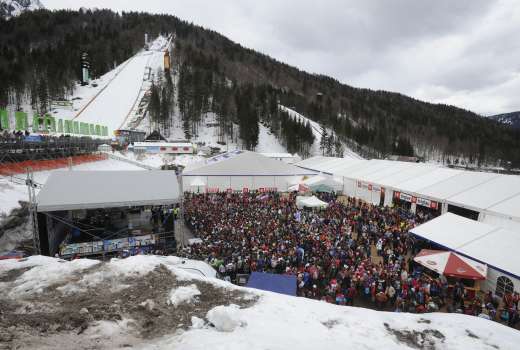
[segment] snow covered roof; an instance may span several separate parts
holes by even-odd
[[[183,171],[183,176],[283,176],[306,175],[314,175],[316,172],[304,169],[270,158],[264,156],[258,153],[248,151],[236,150],[225,154],[210,158],[204,162],[192,167],[188,167]]]
[[[179,191],[177,179],[174,171],[58,171],[52,173],[37,196],[38,212],[65,210],[72,210],[147,205],[165,205],[177,203],[179,199]]]
[[[520,279],[520,256],[517,249],[520,245],[520,236],[518,233],[469,219],[451,213],[447,213],[426,223],[413,228],[411,232],[416,235],[438,244],[446,248],[490,266],[498,270]]]

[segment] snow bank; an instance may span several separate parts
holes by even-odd
[[[238,327],[247,325],[247,323],[241,319],[241,316],[239,312],[239,307],[236,305],[231,305],[227,306],[218,306],[210,310],[207,314],[207,318],[210,323],[215,327],[215,329],[221,332],[232,332]]]
[[[144,276],[158,266],[162,265],[174,272],[176,280],[192,277],[193,285],[178,288],[170,292],[170,301],[188,307],[195,296],[199,296],[200,301],[192,305],[193,309],[200,309],[208,298],[216,298],[208,288],[203,289],[196,279],[200,279],[217,287],[245,291],[259,298],[251,306],[240,308],[234,304],[239,301],[219,301],[201,314],[182,320],[165,335],[158,338],[139,338],[139,327],[128,320],[117,322],[108,320],[91,323],[85,334],[93,342],[104,345],[99,348],[117,348],[112,337],[118,338],[137,349],[210,349],[215,350],[254,349],[332,349],[339,348],[362,349],[491,349],[516,349],[520,340],[520,332],[489,320],[458,314],[416,314],[381,312],[367,309],[334,305],[312,300],[233,286],[225,282],[202,276],[198,273],[181,270],[179,266],[199,268],[198,262],[173,257],[137,256],[124,259],[114,259],[89,274],[85,269],[99,262],[91,260],[81,259],[68,262],[53,258],[37,256],[19,261],[0,261],[0,275],[9,270],[33,267],[8,283],[11,290],[0,284],[0,290],[8,290],[8,297],[23,301],[25,293],[31,293],[54,283],[68,283],[65,279],[75,273],[83,273],[85,278],[102,270],[107,281],[112,276]],[[137,315],[145,318],[142,324],[146,324],[146,317],[155,317],[156,305],[164,305],[170,289],[158,299],[139,300],[143,313]],[[41,348],[41,344],[52,344],[51,339],[44,335],[32,341],[34,348]],[[78,342],[85,342],[85,337],[73,332],[74,337]],[[94,312],[97,305],[84,305],[88,310],[82,312]],[[85,345],[77,348],[89,348],[90,343],[80,343]],[[126,334],[129,329],[134,338]],[[136,284],[143,279],[135,278]],[[62,333],[61,341],[67,340]],[[134,295],[126,295],[131,299]]]
[[[191,303],[196,302],[196,297],[201,294],[201,293],[195,284],[191,284],[193,285],[183,286],[172,290],[169,297],[168,304],[172,305],[175,307],[183,303]]]
[[[24,295],[29,295],[43,292],[44,288],[61,283],[67,282],[74,273],[84,270],[100,263],[99,261],[87,259],[79,259],[68,262],[64,260],[41,256],[33,256],[19,261],[15,260],[8,260],[0,261],[0,272],[14,269],[31,268],[17,278],[14,286],[9,293],[9,297],[14,298]]]
[[[520,332],[490,321],[474,317],[457,314],[425,314],[421,315],[398,313],[381,312],[360,308],[337,306],[307,299],[291,297],[265,292],[258,303],[250,308],[240,309],[234,306],[220,306],[208,311],[207,319],[216,327],[204,327],[199,320],[192,321],[193,327],[187,332],[163,341],[156,345],[154,349],[243,349],[330,349],[339,348],[362,349],[412,349],[421,347],[398,340],[397,334],[410,332],[419,342],[425,341],[424,348],[439,349],[515,349],[520,338]],[[245,326],[241,321],[248,322]]]

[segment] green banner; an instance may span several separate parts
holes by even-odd
[[[61,119],[59,119],[58,122],[57,132],[59,133],[63,133],[64,128],[63,127],[63,120]]]
[[[38,114],[34,114],[33,116],[32,127],[33,132],[37,132],[40,131],[40,118]]]
[[[28,126],[27,114],[23,112],[19,111],[15,112],[15,128],[18,132],[19,131],[27,130]]]
[[[78,121],[74,121],[73,124],[73,133],[76,134],[80,134],[79,123]]]
[[[55,132],[56,130],[56,122],[54,117],[50,115],[46,114],[44,118],[44,123],[45,127],[44,130],[51,132]]]
[[[0,109],[0,125],[2,129],[9,129],[10,127],[8,112],[8,111],[4,109]]]

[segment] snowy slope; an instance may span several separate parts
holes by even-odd
[[[210,349],[214,350],[297,349],[455,349],[516,349],[520,339],[520,332],[485,319],[457,314],[414,314],[379,312],[367,309],[333,305],[307,299],[287,296],[245,288],[240,288],[213,278],[200,276],[211,274],[211,269],[203,263],[174,257],[136,256],[125,259],[115,259],[105,263],[81,258],[68,262],[52,258],[35,256],[23,261],[0,261],[0,303],[3,308],[0,334],[9,348],[36,349],[70,348],[74,343],[74,349],[112,349],[122,347],[138,349]]]
[[[151,67],[153,71],[161,67],[163,54],[162,49],[166,42],[164,37],[160,37],[151,44],[151,50],[138,53],[127,62],[118,74],[107,86],[101,93],[94,98],[91,102],[74,120],[92,123],[101,123],[109,128],[109,135],[113,136],[113,131],[118,129],[124,127],[130,112],[148,86],[143,81],[146,67]]]
[[[8,18],[13,17],[20,15],[23,11],[31,11],[41,9],[45,8],[39,0],[0,0],[0,17]]]
[[[56,108],[52,114],[57,117],[76,121],[103,125],[108,127],[109,136],[114,136],[113,131],[125,127],[134,108],[150,86],[151,81],[143,79],[149,74],[145,74],[150,68],[153,75],[158,70],[163,70],[163,57],[168,41],[166,37],[160,36],[151,43],[149,50],[140,52],[98,79],[92,81],[90,85],[86,86],[77,85],[74,94],[70,98],[73,104],[72,109],[66,108]]]
[[[322,129],[319,123],[315,122],[292,109],[282,105],[279,105],[280,110],[287,112],[291,117],[304,123],[310,122],[315,139],[313,146],[311,148],[311,155],[321,155],[320,144],[321,139],[322,135]],[[343,144],[344,152],[344,156],[356,159],[363,159],[362,157],[350,149],[347,145]],[[327,132],[330,134],[332,130],[327,128]]]
[[[218,144],[218,127],[205,125],[207,124],[214,125],[217,121],[215,113],[210,112],[203,116],[202,126],[198,131],[198,135],[192,138],[191,142],[203,142],[207,146],[218,147],[225,151],[229,151],[242,148],[237,137],[227,137],[226,141],[226,145],[222,145]],[[286,149],[272,133],[263,125],[259,122],[259,133],[258,144],[255,150],[256,152],[265,153],[287,153]],[[173,129],[169,139],[184,139],[185,137],[182,125],[182,121],[178,111],[178,109],[173,118]],[[238,126],[235,124],[235,130],[238,134]]]

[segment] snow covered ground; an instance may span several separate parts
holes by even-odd
[[[282,105],[279,105],[280,110],[287,112],[291,117],[304,123],[308,121],[310,122],[315,139],[314,143],[311,148],[311,154],[315,156],[322,154],[320,147],[320,143],[322,135],[322,129],[319,123],[315,122],[292,109]],[[343,144],[344,152],[344,157],[347,157],[357,159],[363,159],[362,157],[346,146],[348,145]],[[329,134],[333,131],[327,127],[327,131]]]
[[[217,143],[219,139],[218,131],[218,127],[212,125],[215,125],[217,121],[215,113],[210,112],[203,116],[203,126],[198,131],[198,135],[192,138],[191,142],[203,142],[206,146],[217,147],[221,148],[224,151],[230,151],[242,148],[236,138],[227,137],[225,141],[227,145],[221,145]],[[286,149],[272,133],[263,125],[259,122],[259,133],[258,144],[255,151],[261,153],[287,153]],[[169,139],[185,139],[181,118],[178,112],[173,116],[173,129]],[[236,132],[238,132],[238,126],[235,125]]]
[[[112,349],[120,347],[139,349],[241,349],[340,349],[516,349],[520,339],[520,332],[488,320],[459,314],[413,314],[381,312],[360,308],[333,305],[307,299],[237,287],[222,281],[188,272],[189,268],[206,269],[210,275],[213,270],[203,263],[174,257],[138,256],[104,262],[82,259],[69,262],[49,257],[34,256],[22,261],[0,261],[0,304],[2,308],[0,339],[8,347],[20,349],[37,349],[69,348],[74,344],[74,349]]]

